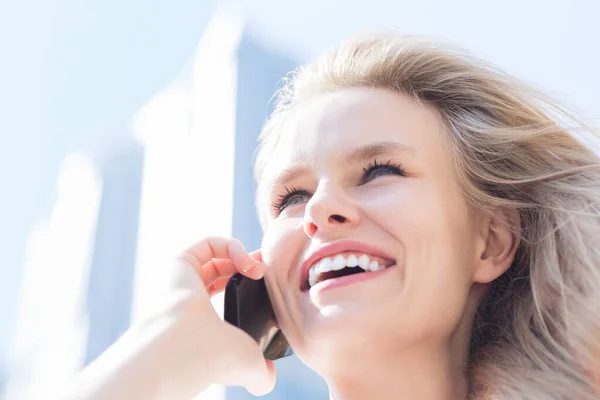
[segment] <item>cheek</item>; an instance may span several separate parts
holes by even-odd
[[[302,221],[297,219],[289,218],[287,219],[273,220],[264,233],[261,246],[261,250],[263,261],[270,269],[276,269],[275,273],[279,274],[282,268],[278,266],[284,264],[286,265],[291,262],[290,258],[295,253],[294,249],[298,250],[299,242],[299,233]]]
[[[461,259],[460,268],[468,269],[468,263],[464,263],[468,258],[472,263],[472,252],[474,240],[474,231],[467,214],[467,206],[461,194],[453,187],[448,187],[416,179],[408,179],[394,186],[376,188],[362,199],[363,208],[369,212],[368,217],[395,239],[406,247],[407,256],[417,257],[444,276],[458,272],[448,267],[448,263],[457,264],[452,260]],[[448,262],[443,262],[446,257]]]
[[[265,232],[261,248],[264,262],[267,266],[265,279],[271,301],[278,321],[290,343],[294,344],[295,349],[299,346],[301,319],[297,309],[297,299],[293,296],[297,295],[297,290],[289,290],[290,287],[299,288],[299,283],[296,276],[296,265],[302,254],[306,240],[302,229],[301,220],[289,218],[274,220]]]
[[[449,221],[446,208],[444,204],[444,199],[439,198],[434,189],[425,183],[417,180],[407,179],[396,184],[370,188],[361,194],[360,201],[362,208],[368,213],[368,218],[372,220],[400,242],[406,244],[411,243],[420,247],[439,246],[448,236]]]
[[[403,294],[396,305],[397,311],[406,317],[403,322],[419,332],[413,332],[409,335],[447,334],[455,328],[462,316],[472,281],[472,273],[473,253],[471,228],[466,215],[466,206],[462,199],[440,194],[441,190],[416,182],[412,184],[406,184],[389,191],[380,190],[369,205],[369,218],[373,220],[389,234],[402,247],[404,274],[404,285]]]

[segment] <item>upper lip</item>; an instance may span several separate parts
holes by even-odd
[[[383,258],[390,260],[394,260],[391,256],[375,246],[356,241],[345,240],[343,241],[337,242],[322,246],[314,250],[302,263],[300,269],[300,284],[302,289],[308,280],[310,267],[320,259],[347,251],[351,251],[360,252]]]

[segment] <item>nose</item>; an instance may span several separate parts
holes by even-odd
[[[329,236],[340,231],[340,228],[352,228],[360,223],[360,215],[356,206],[341,189],[331,185],[321,184],[306,205],[303,224],[306,235],[312,238],[321,235]]]

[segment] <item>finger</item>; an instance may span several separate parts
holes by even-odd
[[[239,272],[253,279],[260,279],[264,274],[265,267],[259,263],[254,267],[244,271],[239,271],[238,267],[230,260],[220,259],[213,259],[201,267],[197,272],[208,287],[219,279],[224,278],[228,278]]]
[[[258,249],[249,253],[251,257],[260,262],[263,263],[262,256],[262,249]]]
[[[208,237],[196,243],[182,253],[181,257],[193,265],[197,269],[210,261],[214,258],[226,259],[230,259],[243,270],[247,269],[253,266],[256,261],[248,254],[240,241],[232,238],[212,237]]]
[[[220,259],[228,259],[232,261],[238,271],[253,277],[258,273],[253,270],[251,275],[249,272],[257,266],[257,261],[249,255],[243,245],[239,240],[231,238],[209,237],[198,242],[183,252],[180,257],[191,264],[194,268],[197,271],[202,275],[203,266],[215,258]],[[208,265],[208,268],[214,269],[215,265]],[[261,265],[258,271],[264,270]],[[214,270],[219,275],[219,269]]]
[[[274,389],[276,382],[276,367],[273,361],[264,359],[264,368],[262,368],[259,375],[251,379],[249,383],[245,385],[246,389],[255,396],[261,396],[265,395],[269,393]]]
[[[213,259],[199,268],[197,272],[200,276],[207,287],[213,284],[218,280],[222,278],[226,278],[227,279],[237,272],[237,268],[231,260],[223,259]]]
[[[229,278],[219,278],[209,286],[208,286],[207,290],[209,294],[211,297],[222,292],[226,287],[227,284],[229,280]]]

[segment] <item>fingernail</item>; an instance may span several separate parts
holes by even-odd
[[[255,266],[256,265],[253,265],[244,269],[243,270],[244,273],[247,273],[252,270]]]

